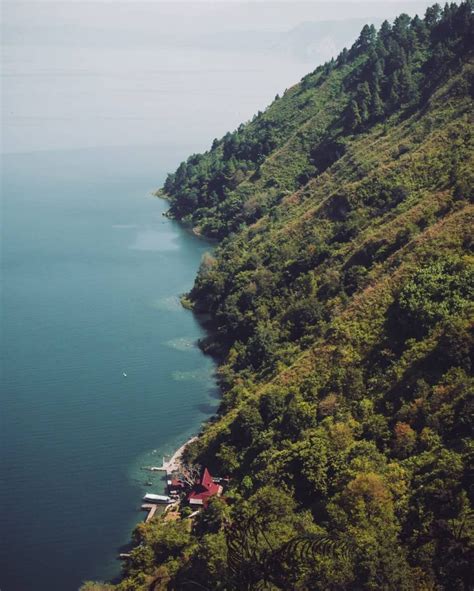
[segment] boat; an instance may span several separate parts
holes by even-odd
[[[143,502],[144,501],[148,503],[161,504],[169,504],[173,501],[172,500],[169,496],[165,495],[159,495],[151,493],[146,493],[143,498]]]
[[[123,377],[127,377],[127,373],[125,372],[122,373]]]

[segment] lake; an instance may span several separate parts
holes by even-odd
[[[196,342],[204,333],[196,318],[179,304],[179,295],[191,288],[203,253],[211,247],[162,215],[168,205],[150,194],[187,151],[188,147],[151,147],[139,148],[92,149],[8,155],[3,157],[2,208],[1,396],[0,461],[1,487],[0,588],[4,591],[64,591],[76,589],[84,579],[107,579],[119,575],[118,551],[129,539],[134,525],[145,516],[138,511],[143,493],[163,490],[162,476],[144,471],[143,466],[161,463],[162,454],[171,452],[197,430],[218,404],[213,361],[201,353]]]

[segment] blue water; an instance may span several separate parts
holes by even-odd
[[[3,158],[2,207],[2,243],[0,477],[0,588],[4,591],[73,591],[86,579],[109,579],[121,572],[116,553],[129,539],[132,528],[144,516],[137,511],[144,491],[160,491],[160,476],[154,476],[153,487],[146,484],[151,477],[142,467],[157,462],[198,429],[217,403],[212,361],[201,353],[195,343],[204,332],[192,314],[181,307],[177,296],[191,287],[203,252],[209,247],[163,216],[167,204],[149,194],[179,160],[178,149],[93,150],[12,155]]]

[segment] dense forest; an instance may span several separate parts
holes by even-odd
[[[170,214],[200,234],[219,240],[215,251],[205,257],[187,303],[212,319],[212,333],[201,346],[221,359],[218,375],[223,394],[219,412],[206,426],[199,439],[188,448],[187,458],[231,479],[223,497],[214,499],[196,518],[165,522],[159,519],[138,526],[134,534],[135,547],[125,564],[122,582],[115,586],[86,584],[83,589],[150,590],[379,590],[460,591],[474,588],[473,447],[472,321],[474,316],[473,217],[473,2],[430,7],[422,18],[403,15],[379,29],[366,25],[352,47],[306,76],[247,123],[213,143],[208,153],[193,155],[168,177],[160,194],[170,200]]]

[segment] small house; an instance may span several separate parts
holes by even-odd
[[[198,480],[188,495],[187,499],[190,505],[198,506],[203,505],[205,506],[211,497],[215,495],[220,496],[222,492],[222,486],[214,481],[208,469],[205,468],[199,481]]]

